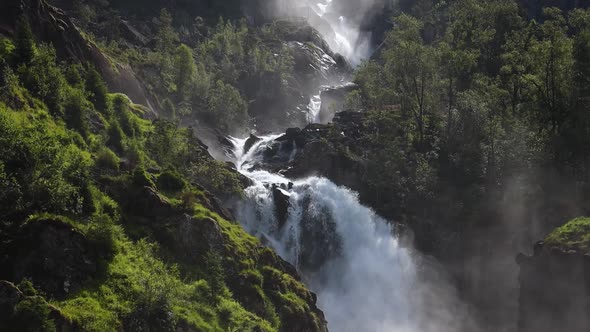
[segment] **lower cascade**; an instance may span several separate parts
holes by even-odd
[[[278,136],[264,137],[244,153],[247,139],[234,139],[234,156],[237,168],[255,183],[246,190],[246,198],[237,205],[236,215],[247,231],[259,238],[298,269],[308,287],[318,295],[318,305],[325,313],[331,331],[382,332],[419,332],[476,331],[464,308],[454,294],[453,289],[433,262],[419,255],[410,248],[402,246],[391,225],[368,208],[360,204],[356,193],[336,185],[326,178],[312,177],[292,182],[281,175],[258,169],[257,165],[266,150]]]

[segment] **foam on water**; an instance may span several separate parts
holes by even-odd
[[[260,238],[301,271],[308,287],[318,294],[318,306],[325,312],[331,331],[350,332],[424,332],[459,331],[463,323],[459,314],[447,314],[447,305],[460,306],[454,296],[446,290],[451,288],[443,281],[427,282],[419,274],[424,272],[424,268],[411,249],[402,247],[388,222],[360,203],[356,193],[336,185],[326,178],[312,177],[292,182],[280,175],[261,170],[250,170],[262,160],[264,151],[278,136],[264,137],[247,152],[243,154],[245,139],[234,139],[236,154],[236,163],[241,172],[252,179],[255,184],[246,190],[246,198],[239,204],[236,212],[238,219],[248,232]],[[290,204],[288,220],[281,228],[275,216],[273,192],[273,183],[286,189],[281,191],[288,196]]]

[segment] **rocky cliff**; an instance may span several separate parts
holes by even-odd
[[[558,331],[581,332],[590,330],[590,253],[588,249],[590,225],[587,219],[577,219],[554,231],[545,241],[535,244],[533,256],[518,255],[517,261],[520,266],[520,278],[519,313],[518,328],[520,332],[549,332]]]

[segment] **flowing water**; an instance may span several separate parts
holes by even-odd
[[[326,178],[314,177],[292,181],[278,174],[256,169],[255,165],[262,160],[265,150],[278,136],[266,136],[248,151],[244,152],[245,139],[233,139],[235,146],[235,162],[239,170],[254,181],[254,185],[246,190],[246,197],[237,208],[237,216],[247,231],[258,237],[299,270],[309,288],[318,294],[318,305],[325,313],[331,331],[342,332],[424,332],[459,331],[465,322],[460,310],[448,309],[449,304],[457,308],[461,305],[452,294],[452,290],[429,262],[415,253],[409,248],[401,246],[391,225],[368,208],[360,204],[356,193],[336,185]],[[275,189],[288,198],[290,207],[287,220],[283,225],[278,221],[275,211]]]
[[[259,238],[297,268],[308,287],[318,295],[318,306],[325,314],[331,332],[444,332],[477,331],[469,318],[468,311],[457,298],[453,288],[434,261],[417,253],[408,246],[402,246],[392,225],[359,202],[357,193],[336,185],[326,178],[312,177],[296,180],[288,179],[278,173],[272,173],[261,168],[266,149],[276,149],[275,141],[280,135],[264,136],[246,152],[247,139],[230,138],[234,145],[231,157],[238,170],[253,181],[253,185],[246,189],[246,195],[236,208],[236,217],[247,231]],[[345,17],[335,17],[332,7],[337,0],[322,0],[318,3],[308,0],[290,0],[286,3],[310,6],[318,16],[329,23],[335,35],[326,38],[334,50],[343,54],[354,64],[366,56],[358,26],[349,24]],[[307,108],[308,123],[317,123],[322,103],[321,93],[312,97]],[[292,160],[298,152],[294,142],[293,146],[278,152],[282,160]],[[278,212],[277,199],[289,202],[286,216]],[[370,4],[380,0],[360,0],[362,4]]]

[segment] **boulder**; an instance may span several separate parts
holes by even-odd
[[[245,154],[257,143],[261,141],[261,138],[258,137],[252,134],[251,134],[247,140],[246,140],[243,153]]]
[[[149,218],[154,217],[166,217],[173,213],[173,208],[169,201],[152,187],[145,186],[139,190],[135,196],[135,198],[130,201],[130,210],[133,215]]]

